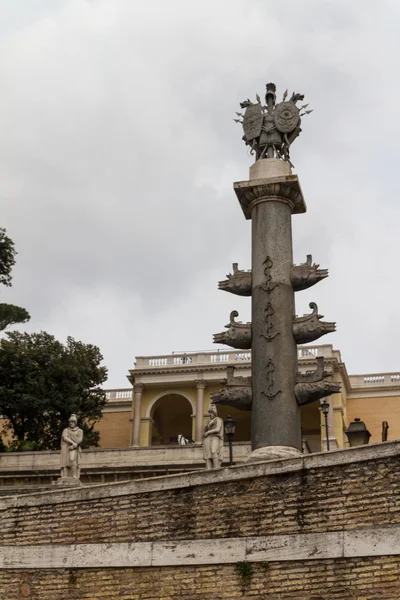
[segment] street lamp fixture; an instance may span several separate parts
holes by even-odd
[[[328,421],[328,419],[329,410],[330,406],[329,403],[324,399],[324,400],[321,404],[321,412],[323,413],[325,422],[326,445],[327,452],[328,451],[330,450],[329,440]]]
[[[237,422],[233,420],[230,415],[228,415],[224,422],[224,429],[228,440],[229,446],[229,466],[233,466],[233,459],[232,442],[235,431],[236,423]]]
[[[365,423],[358,418],[355,418],[353,422],[351,422],[347,430],[345,433],[348,439],[350,446],[353,447],[368,444],[371,436],[370,432],[366,429]]]

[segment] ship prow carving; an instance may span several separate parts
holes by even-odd
[[[317,366],[314,372],[304,374],[298,373],[296,378],[295,395],[298,405],[302,406],[319,400],[324,397],[328,396],[335,393],[339,393],[341,389],[341,384],[332,380],[332,375],[328,372],[324,370],[324,357],[316,357]]]
[[[227,379],[221,380],[221,384],[225,387],[220,391],[211,393],[211,402],[215,404],[226,405],[233,407],[237,409],[250,411],[252,404],[252,390],[251,377],[234,377],[234,367],[230,365],[227,369]]]
[[[336,331],[336,322],[326,322],[319,320],[324,317],[318,313],[318,307],[313,301],[308,306],[313,310],[310,314],[299,317],[296,316],[293,323],[293,334],[297,344],[303,344],[312,342],[324,335]]]
[[[315,371],[314,371],[303,374],[301,373],[297,373],[296,380],[297,383],[311,383],[319,381],[325,376],[330,376],[324,369],[324,357],[316,357],[317,366]]]
[[[319,264],[312,264],[312,255],[307,255],[307,261],[299,265],[293,265],[292,270],[291,281],[294,291],[299,291],[304,290],[314,285],[323,279],[329,276],[328,270],[319,268]],[[240,270],[237,263],[232,264],[233,273],[226,274],[227,279],[219,282],[218,289],[242,296],[252,296],[252,274],[251,270]]]
[[[312,255],[307,255],[307,259],[305,263],[293,266],[291,280],[294,291],[299,291],[304,290],[314,285],[323,279],[329,276],[328,269],[319,269],[320,264],[312,264]]]
[[[227,274],[227,279],[219,282],[218,286],[220,290],[227,291],[234,294],[242,296],[251,296],[252,290],[251,291],[252,283],[252,275],[251,271],[239,270],[238,267],[238,263],[233,263],[233,274]]]
[[[299,406],[315,402],[325,397],[335,393],[339,393],[341,389],[341,383],[332,380],[332,375],[328,372],[324,370],[324,357],[317,357],[317,366],[314,372],[304,374],[298,373],[296,378],[295,391],[296,400]],[[240,410],[250,411],[252,406],[252,380],[251,376],[244,377],[244,376],[235,377],[234,374],[235,369],[232,365],[227,368],[227,378],[220,381],[224,388],[218,391],[211,393],[211,402],[215,404],[227,405]]]
[[[239,313],[235,310],[230,313],[230,322],[226,326],[227,330],[213,335],[213,342],[227,345],[237,349],[250,349],[252,336],[251,329],[251,322],[245,323],[235,321],[235,317],[237,317]]]
[[[322,380],[310,383],[305,382],[295,384],[295,394],[296,400],[299,406],[305,405],[319,400],[325,397],[341,391],[341,383],[331,380],[330,376],[328,373]]]

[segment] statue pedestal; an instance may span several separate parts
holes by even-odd
[[[277,177],[281,177],[292,176],[292,171],[289,162],[276,158],[270,158],[268,159],[262,159],[257,161],[250,167],[249,172],[250,176],[250,180],[259,179],[267,179]]]
[[[61,477],[57,479],[56,485],[59,487],[69,487],[67,488],[76,487],[81,487],[83,484],[79,481],[81,480],[71,477]]]

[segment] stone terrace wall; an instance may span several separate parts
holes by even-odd
[[[346,559],[318,561],[271,563],[267,567],[256,563],[250,584],[242,586],[234,565],[162,568],[89,569],[81,570],[29,570],[0,572],[0,587],[2,600],[16,600],[22,598],[44,600],[75,600],[80,599],[115,600],[229,600],[250,598],[254,600],[355,600],[396,600],[400,597],[399,586],[399,559],[391,557],[366,559]]]
[[[387,443],[290,460],[237,466],[212,472],[207,471],[70,490],[0,498],[0,600],[32,599],[161,600],[228,600],[235,598],[314,600],[399,600],[400,594],[400,442]],[[243,575],[249,568],[253,571],[247,578]]]

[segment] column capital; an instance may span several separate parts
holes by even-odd
[[[135,393],[139,393],[142,392],[145,386],[144,387],[144,383],[140,382],[136,383],[134,383],[133,388]]]
[[[306,206],[297,176],[293,175],[285,177],[278,177],[238,182],[234,184],[234,189],[243,211],[246,219],[251,219],[252,208],[259,202],[276,201],[284,202],[290,206],[292,213],[302,213],[306,212]]]
[[[205,389],[207,385],[207,382],[203,380],[197,380],[195,381],[197,389]]]

